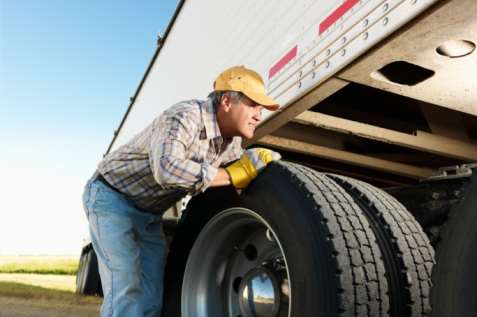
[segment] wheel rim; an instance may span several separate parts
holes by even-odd
[[[203,317],[218,316],[241,317],[283,317],[290,316],[291,306],[291,290],[288,266],[284,252],[279,240],[270,225],[256,213],[250,210],[242,208],[234,208],[223,211],[210,220],[202,230],[190,253],[186,266],[182,288],[182,317]]]

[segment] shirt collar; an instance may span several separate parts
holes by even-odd
[[[217,119],[216,110],[213,103],[211,98],[209,98],[201,103],[201,110],[202,120],[204,125],[205,131],[205,139],[223,138],[222,137],[220,130]]]

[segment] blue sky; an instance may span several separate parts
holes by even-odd
[[[176,7],[178,0],[111,1],[17,0],[0,0],[0,200],[2,204],[0,216],[0,254],[78,254],[86,228],[81,202],[82,187],[105,152],[119,124],[156,48],[157,34],[163,34]]]

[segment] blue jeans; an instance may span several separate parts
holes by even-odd
[[[100,181],[93,179],[87,183],[83,196],[84,208],[88,219],[91,238],[97,256],[104,297],[101,309],[101,316],[142,317],[161,317],[163,290],[163,277],[167,251],[167,247],[161,221],[162,215],[143,212],[135,207],[129,199]]]

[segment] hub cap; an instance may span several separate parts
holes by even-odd
[[[289,274],[284,253],[279,240],[271,227],[261,216],[250,210],[242,208],[233,208],[222,212],[210,220],[202,230],[192,248],[187,262],[183,280],[181,308],[183,317],[213,317],[217,316],[232,317],[290,317],[291,301],[292,292],[289,281]]]
[[[241,284],[239,293],[240,307],[241,310],[246,317],[274,317],[277,315],[280,305],[280,295],[277,283],[273,273],[267,269],[263,268],[256,268],[247,273]]]

